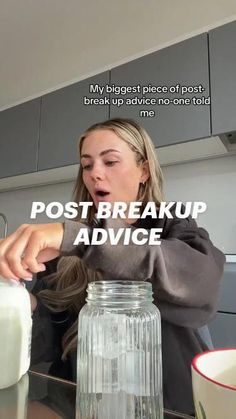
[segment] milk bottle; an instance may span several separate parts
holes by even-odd
[[[29,367],[30,361],[31,333],[32,325],[30,299],[28,292],[21,283],[13,280],[12,281],[0,280],[0,373],[0,389],[5,388],[17,383],[27,371]]]
[[[29,379],[28,374],[25,374],[18,383],[14,385],[4,389],[0,389],[0,419],[27,419],[28,399]]]

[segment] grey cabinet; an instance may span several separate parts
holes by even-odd
[[[40,99],[36,99],[3,111],[0,114],[0,178],[1,178],[37,171],[37,155],[39,135]]]
[[[214,320],[208,325],[214,347],[219,348],[236,347],[236,315],[226,313],[222,313],[218,312]]]
[[[236,304],[235,300],[236,290],[236,263],[225,263],[224,269],[224,273],[221,285],[220,294],[220,299],[218,309],[219,310],[216,316],[213,321],[209,323],[209,328],[212,338],[213,343],[216,348],[225,347],[236,347]]]
[[[221,311],[229,313],[234,313],[236,317],[236,264],[234,263],[225,263],[223,279],[222,280],[220,292],[219,311]]]
[[[120,94],[111,93],[111,99],[115,102],[111,106],[111,117],[125,117],[135,119],[145,127],[155,143],[156,146],[162,146],[186,141],[194,139],[206,137],[210,135],[210,105],[197,105],[192,102],[209,102],[209,79],[208,56],[208,43],[207,34],[202,34],[169,47],[122,65],[111,70],[111,85],[114,85],[119,93],[117,87],[128,86],[134,87],[140,85],[140,92],[129,92],[124,95],[120,91]],[[168,99],[173,101],[165,104],[145,105],[128,105],[126,99],[133,99],[133,103],[138,100],[134,97],[143,98],[153,98],[162,103],[166,103],[162,99]],[[168,93],[149,93],[143,94],[143,86],[149,87],[156,86],[167,86]],[[115,101],[119,98],[123,98],[125,103],[118,107]],[[175,86],[179,84],[180,88],[176,87],[177,93],[172,93],[169,91],[171,86]],[[144,116],[143,110],[150,111],[154,111],[155,115]],[[185,105],[176,104],[181,99],[188,99]],[[190,91],[181,95],[181,88]],[[204,91],[200,92],[203,87]],[[204,97],[208,99],[201,99]]]
[[[84,97],[101,99],[103,97],[97,93],[89,93],[89,84],[102,86],[109,82],[109,71],[96,76],[66,87],[44,96],[42,100],[41,122],[40,135],[39,162],[39,170],[47,169],[57,167],[74,164],[78,163],[77,142],[78,137],[92,124],[108,118],[109,114],[109,105],[86,105],[82,102]]]
[[[211,87],[212,119],[212,133],[214,134],[228,133],[236,130],[236,21],[233,22],[212,30],[209,34],[210,73]]]

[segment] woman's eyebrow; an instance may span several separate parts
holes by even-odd
[[[111,152],[115,152],[120,153],[120,151],[115,149],[108,149],[103,151],[98,155],[102,156]],[[82,153],[81,158],[92,158],[92,156],[88,154],[83,154]]]

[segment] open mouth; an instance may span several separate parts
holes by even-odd
[[[109,192],[104,191],[100,190],[97,190],[95,193],[96,196],[100,197],[104,197],[110,194],[109,193]]]

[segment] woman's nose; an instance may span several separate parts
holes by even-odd
[[[104,172],[102,168],[98,165],[94,165],[92,171],[90,172],[92,179],[97,180],[102,180],[104,177]]]

